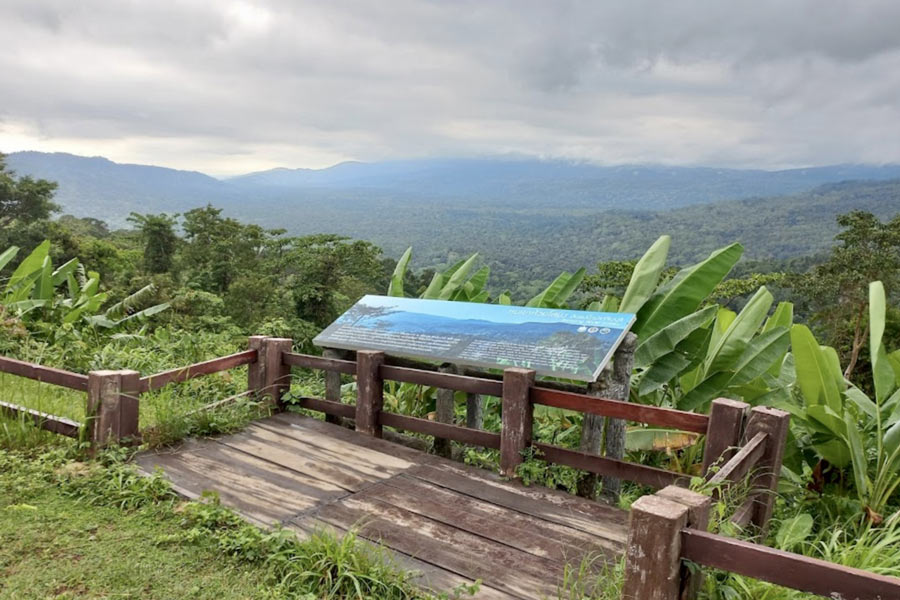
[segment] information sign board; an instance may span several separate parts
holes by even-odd
[[[612,313],[417,299],[369,295],[364,297],[314,339],[315,344],[324,347],[352,350],[379,350],[390,354],[464,365],[494,368],[516,366],[534,369],[538,374],[587,381],[595,381],[634,321],[636,315],[627,313]]]

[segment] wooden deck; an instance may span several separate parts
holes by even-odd
[[[139,454],[136,460],[145,472],[161,466],[180,494],[193,499],[206,490],[217,491],[223,503],[262,527],[280,524],[304,535],[322,526],[342,532],[357,526],[361,537],[388,546],[403,567],[420,572],[419,584],[425,587],[443,591],[479,578],[483,582],[477,598],[501,600],[555,598],[565,563],[577,565],[588,553],[616,560],[622,553],[626,537],[627,512],[544,488],[528,487],[503,480],[493,474],[297,414],[283,413],[252,424],[241,433],[202,441],[190,440],[171,450]]]

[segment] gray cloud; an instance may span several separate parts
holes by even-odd
[[[5,0],[0,6],[0,73],[0,150],[55,149],[218,172],[233,172],[279,165],[320,166],[344,159],[375,160],[395,157],[519,153],[616,163],[651,162],[771,167],[839,162],[900,162],[900,3],[894,1],[634,1],[626,2],[510,0],[506,2],[394,0],[390,2],[198,1]]]

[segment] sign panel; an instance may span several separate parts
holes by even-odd
[[[479,367],[500,368],[515,366],[534,369],[538,374],[587,381],[595,381],[634,321],[635,314],[551,309],[367,295],[313,339],[318,346],[352,350],[379,350],[391,354]]]

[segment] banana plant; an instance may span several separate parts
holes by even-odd
[[[795,325],[791,332],[793,358],[796,370],[796,383],[802,403],[788,403],[783,406],[792,413],[794,426],[821,458],[838,467],[848,467],[852,469],[856,493],[870,521],[877,523],[881,521],[883,511],[900,485],[900,383],[884,344],[886,301],[882,281],[870,283],[869,294],[870,355],[875,391],[874,400],[845,379],[835,350],[827,346],[820,346],[808,328],[802,325]]]
[[[20,318],[38,320],[55,324],[71,324],[82,322],[98,328],[111,329],[130,321],[145,319],[168,308],[168,304],[161,304],[140,310],[136,309],[155,293],[153,285],[148,285],[108,308],[102,309],[108,298],[108,293],[100,291],[100,278],[98,273],[85,270],[83,265],[76,259],[72,259],[54,270],[50,255],[50,241],[44,241],[20,262],[2,290],[0,302],[6,309]],[[19,248],[14,246],[0,254],[0,270],[10,263],[18,253]]]
[[[482,267],[470,276],[478,257],[477,253],[458,262],[442,273],[435,273],[426,290],[421,294],[419,298],[429,299],[485,303],[489,300],[489,293],[485,288],[490,271],[488,266]],[[392,274],[388,291],[388,296],[405,297],[404,282],[413,247],[409,247],[400,258]]]

